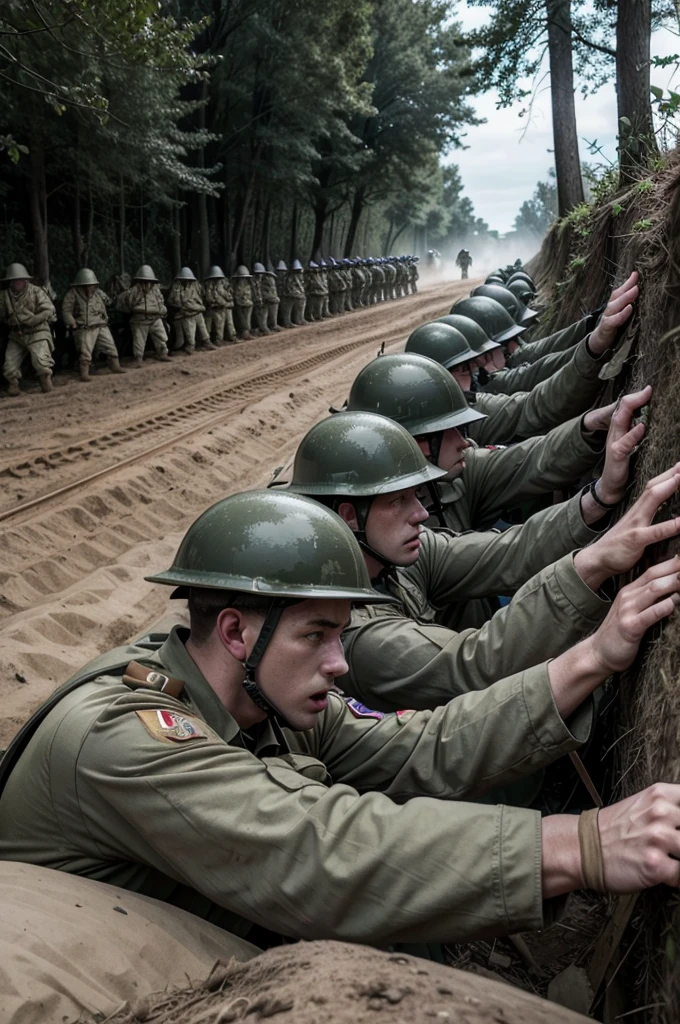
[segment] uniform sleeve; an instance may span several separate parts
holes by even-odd
[[[35,304],[32,314],[24,318],[22,322],[22,326],[27,328],[36,327],[41,324],[49,322],[56,318],[56,311],[53,303],[46,291],[42,288],[37,287],[34,292],[35,296]]]
[[[588,316],[573,324],[544,338],[526,343],[506,360],[507,366],[512,369],[526,363],[532,363],[548,354],[565,351],[573,347],[583,340],[592,329],[592,318]]]
[[[573,355],[574,349],[570,348],[565,351],[549,354],[534,362],[519,366],[518,368],[502,370],[490,376],[488,383],[484,386],[484,390],[496,394],[511,394],[517,391],[531,391],[534,386],[547,379],[569,362]]]
[[[588,588],[575,571],[571,553],[549,565],[525,583],[506,606],[497,611],[480,629],[455,632],[445,627],[415,621],[390,611],[355,610],[343,640],[350,672],[339,682],[344,690],[370,707],[385,711],[395,711],[405,708],[434,708],[463,693],[486,688],[497,681],[557,656],[597,628],[609,609],[610,604]]]
[[[73,312],[75,301],[75,293],[73,289],[69,289],[66,294],[62,303],[62,316],[66,327],[75,328],[76,322]]]
[[[493,524],[499,517],[503,509],[534,496],[547,493],[572,485],[596,466],[604,451],[603,434],[583,430],[581,416],[561,424],[543,437],[533,437],[505,449],[496,451],[478,449],[467,454],[464,475],[465,489],[473,523],[479,530]]]
[[[571,418],[586,411],[595,401],[603,387],[598,374],[606,358],[595,358],[590,355],[584,341],[575,349],[573,358],[557,372],[528,392],[517,392],[511,395],[481,394],[478,404],[479,409],[487,414],[487,419],[479,422],[479,429],[471,434],[479,444],[507,444],[543,434]]]
[[[419,797],[400,804],[381,792],[362,792],[348,784],[327,785],[301,773],[281,758],[262,761],[249,752],[215,738],[175,744],[151,740],[134,712],[96,723],[78,753],[78,808],[104,859],[128,859],[151,866],[238,915],[287,936],[385,944],[397,941],[460,941],[542,926],[540,819],[538,812]],[[349,756],[350,728],[345,726],[342,741],[336,739],[338,765]],[[420,740],[415,729],[409,744],[416,748]]]

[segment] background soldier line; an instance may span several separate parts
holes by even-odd
[[[29,356],[43,392],[51,392],[53,367],[78,360],[80,381],[89,383],[92,360],[104,355],[111,373],[124,373],[119,360],[132,348],[132,368],[142,368],[148,341],[152,343],[157,361],[169,362],[172,354],[193,355],[198,347],[209,351],[223,345],[281,332],[285,328],[307,325],[367,306],[417,293],[419,256],[413,255],[309,260],[306,270],[297,258],[289,266],[281,259],[275,267],[255,261],[252,274],[247,265],[239,265],[229,279],[218,265],[211,266],[202,283],[188,266],[180,268],[165,296],[151,265],[142,265],[131,279],[125,274],[112,278],[107,293],[101,289],[95,271],[86,267],[78,271],[61,303],[62,322],[58,322],[54,295],[34,283],[24,264],[10,263],[5,272],[0,293],[0,321],[6,332],[6,347],[0,337],[0,352],[4,349],[3,374],[8,382],[8,396],[20,396],[21,366]]]

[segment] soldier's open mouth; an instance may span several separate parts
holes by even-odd
[[[310,699],[319,710],[324,710],[327,704],[328,691],[324,690],[312,695]]]

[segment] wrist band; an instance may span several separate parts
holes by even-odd
[[[579,817],[578,833],[581,861],[581,869],[585,888],[600,892],[606,891],[598,818],[600,808],[595,808],[588,811],[582,812]]]
[[[597,494],[596,487],[597,479],[591,482],[589,488],[589,492],[596,503],[599,506],[604,510],[610,511],[619,505],[619,501],[612,503],[607,503],[600,499]]]

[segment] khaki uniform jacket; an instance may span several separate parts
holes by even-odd
[[[52,346],[52,335],[48,324],[56,319],[56,310],[46,291],[41,287],[28,282],[22,294],[15,294],[9,287],[0,291],[0,320],[6,324],[11,332],[21,332],[24,343],[31,344],[40,341],[47,341]]]
[[[534,362],[545,355],[570,349],[584,339],[593,330],[595,317],[587,316],[581,320],[563,329],[537,341],[528,341],[506,359],[507,368],[515,368],[523,364]]]
[[[511,395],[480,393],[466,395],[468,402],[487,415],[487,419],[473,422],[468,428],[469,436],[480,445],[493,444],[505,444],[542,434],[587,409],[594,403],[603,386],[598,373],[608,358],[608,353],[597,359],[590,355],[583,340],[574,350],[573,358],[562,368],[528,392],[519,391]]]
[[[71,287],[67,292],[62,303],[62,317],[67,327],[72,328],[80,327],[89,328],[108,325],[108,320],[107,306],[111,305],[111,299],[98,287],[92,298],[88,298],[83,289]]]
[[[345,278],[336,267],[329,272],[329,291],[332,293],[338,293],[346,291],[347,285]]]
[[[253,292],[250,278],[240,278],[232,278],[232,286],[235,305],[241,307],[253,307]]]
[[[202,296],[201,285],[197,282],[191,282],[187,285],[183,285],[180,281],[175,281],[171,287],[167,301],[173,312],[173,319],[182,319],[195,316],[206,311]]]
[[[533,773],[587,740],[592,712],[587,704],[565,724],[555,708],[544,664],[431,712],[357,718],[335,693],[313,729],[303,733],[279,730],[268,721],[244,734],[225,710],[185,649],[186,630],[174,630],[157,655],[136,647],[111,652],[123,665],[128,658],[158,665],[186,683],[182,701],[148,689],[130,690],[116,676],[104,675],[63,698],[43,722],[13,772],[0,803],[0,858],[34,863],[108,882],[178,905],[242,935],[255,923],[289,936],[384,944],[397,941],[455,941],[543,927],[552,907],[542,904],[540,814],[528,809],[467,803],[489,789]]]
[[[307,295],[314,296],[322,296],[328,293],[326,285],[320,272],[313,270],[305,273],[305,290]]]
[[[531,391],[534,386],[547,379],[568,363],[573,357],[575,351],[573,347],[563,351],[546,355],[532,363],[527,363],[513,369],[503,369],[490,375],[487,383],[481,388],[482,392],[497,394],[512,394],[519,391]]]
[[[261,301],[266,304],[277,303],[279,299],[276,282],[276,280],[270,273],[261,276],[260,282],[261,286]]]
[[[397,275],[397,271],[395,265],[388,263],[383,266],[383,270],[385,275],[386,282],[392,284],[396,283]]]
[[[305,288],[304,273],[301,271],[289,271],[285,276],[282,291],[282,296],[288,298],[301,299],[305,298]]]
[[[159,284],[153,284],[147,293],[140,284],[133,284],[130,288],[122,292],[118,298],[117,305],[120,310],[131,314],[131,323],[150,324],[167,315],[167,311]]]
[[[218,278],[206,280],[203,284],[203,290],[204,300],[207,308],[230,309],[234,308],[234,300],[232,287],[228,279],[222,279]]]
[[[251,281],[251,285],[253,304],[260,307],[263,303],[262,290],[262,282],[264,275],[255,274]]]

